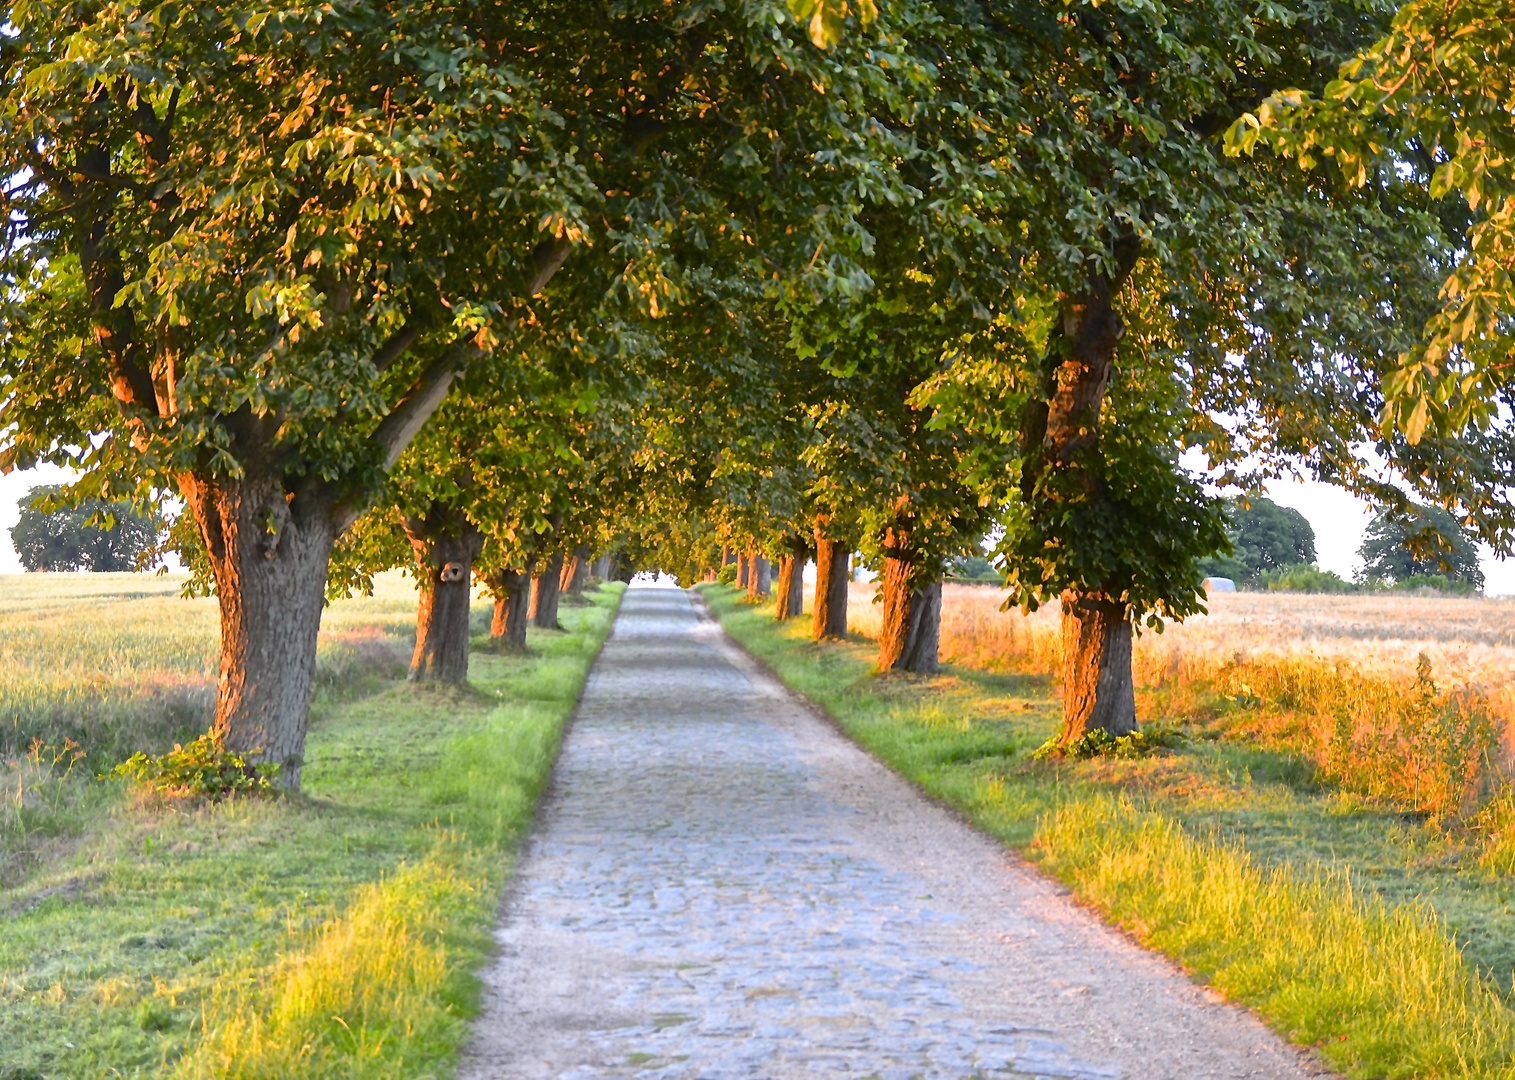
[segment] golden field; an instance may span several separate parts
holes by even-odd
[[[1241,593],[1211,595],[1208,614],[1141,633],[1133,652],[1141,720],[1194,726],[1297,753],[1313,761],[1324,778],[1399,806],[1440,816],[1467,816],[1509,797],[1508,779],[1515,771],[1515,600],[1386,594]],[[1023,672],[1056,677],[1060,661],[1060,611],[1055,603],[1029,616],[1000,610],[1005,594],[992,586],[946,585],[943,598],[941,656],[947,662],[982,670]],[[854,583],[849,604],[849,630],[876,638],[880,619],[873,583]]]

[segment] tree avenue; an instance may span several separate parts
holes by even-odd
[[[65,463],[83,474],[62,498],[181,502],[180,551],[221,604],[223,655],[213,731],[298,786],[323,600],[403,564],[419,584],[413,680],[465,682],[474,589],[492,597],[494,647],[520,650],[589,574],[666,568],[688,584],[740,558],[753,600],[769,588],[780,620],[809,615],[816,638],[844,636],[854,555],[881,576],[879,671],[934,671],[943,569],[995,531],[1010,604],[1062,607],[1064,745],[1135,730],[1132,634],[1202,611],[1201,560],[1231,550],[1223,491],[1251,493],[1288,468],[1348,487],[1402,518],[1421,501],[1456,508],[1498,546],[1515,521],[1498,343],[1507,333],[1496,276],[1500,173],[1423,143],[1468,123],[1334,78],[1344,63],[1397,72],[1405,54],[1376,41],[1453,32],[1375,2],[1318,0],[1297,11],[1227,1],[1032,5],[1001,0],[621,0],[617,3],[59,3],[6,4],[3,129],[0,466]],[[1321,145],[1352,166],[1351,183],[1310,156]],[[1468,300],[1453,312],[1437,292],[1450,277]],[[813,559],[817,585],[807,614],[801,571]],[[1206,476],[1180,466],[1185,450],[1205,455]],[[1263,142],[1296,156],[1242,155]]]
[[[56,460],[85,470],[81,493],[173,491],[198,526],[193,544],[222,607],[223,647],[215,726],[229,747],[284,766],[283,781],[297,786],[329,556],[334,542],[366,509],[396,461],[441,404],[456,376],[534,318],[532,302],[577,248],[615,251],[607,294],[656,315],[671,282],[660,267],[667,249],[720,242],[756,249],[753,230],[770,225],[759,259],[772,274],[791,256],[819,290],[850,281],[848,223],[860,200],[892,192],[882,132],[864,123],[878,66],[846,50],[820,51],[778,2],[727,15],[648,2],[624,4],[607,23],[592,5],[575,6],[568,26],[558,5],[285,3],[248,9],[202,3],[6,4],[4,137],[5,269],[5,467]],[[827,242],[834,253],[817,268],[812,252]]]

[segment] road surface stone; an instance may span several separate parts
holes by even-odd
[[[776,685],[680,590],[642,586],[627,591],[612,635],[590,675],[532,839],[520,860],[498,934],[500,953],[485,974],[485,1000],[460,1072],[468,1080],[642,1078],[782,1080],[833,1076],[886,1080],[992,1078],[1298,1078],[1323,1075],[1300,1052],[1071,902],[1063,890],[914,791]]]

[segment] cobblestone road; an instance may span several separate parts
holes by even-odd
[[[647,587],[628,590],[612,636],[591,675],[534,837],[520,864],[498,934],[502,953],[486,974],[486,1000],[461,1072],[469,1080],[854,1077],[887,1079],[984,1077],[1298,1078],[1320,1074],[1249,1015],[1224,1004],[1071,903],[1058,888],[914,792],[763,676],[681,590]]]

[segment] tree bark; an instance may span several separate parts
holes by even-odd
[[[756,602],[771,592],[771,575],[767,558],[754,550],[746,555],[748,571],[746,582],[749,602]]]
[[[536,580],[534,590],[532,619],[533,625],[545,629],[561,629],[558,619],[559,595],[564,559],[564,555],[560,550],[552,556],[543,572]]]
[[[469,621],[472,584],[472,564],[482,548],[483,536],[462,511],[434,504],[425,517],[407,517],[403,523],[415,555],[420,584],[416,642],[408,677],[414,682],[439,682],[461,685],[467,682],[469,651]]]
[[[879,641],[878,671],[906,671],[922,675],[939,671],[938,655],[940,623],[941,585],[938,580],[917,588],[913,583],[917,569],[913,561],[903,555],[886,556],[882,587],[883,625]]]
[[[577,600],[582,598],[584,588],[588,580],[590,550],[584,546],[575,548],[571,559],[565,567],[561,581],[560,590]]]
[[[1062,296],[1060,342],[1063,347],[1050,374],[1050,393],[1040,425],[1038,470],[1058,470],[1071,475],[1094,505],[1106,498],[1099,448],[1100,411],[1113,369],[1118,344],[1126,328],[1112,301],[1115,289],[1135,262],[1140,248],[1132,238],[1124,238],[1115,245],[1120,271],[1116,281],[1093,272],[1083,293]],[[1096,584],[1064,591],[1062,624],[1064,693],[1063,725],[1058,744],[1067,745],[1097,727],[1119,737],[1136,729],[1131,661],[1131,619],[1128,607],[1112,597],[1120,594],[1116,584]]]
[[[803,613],[803,577],[804,557],[790,554],[781,558],[778,580],[776,590],[777,596],[775,618],[780,621],[800,617]]]
[[[747,588],[749,576],[749,555],[744,551],[737,554],[737,570],[735,584],[737,588]]]
[[[527,631],[531,590],[531,579],[525,572],[518,570],[498,570],[488,576],[486,582],[494,599],[494,607],[491,629],[492,644],[507,651],[522,652],[526,650]]]
[[[847,630],[847,610],[849,577],[850,544],[829,539],[818,532],[816,537],[817,553],[816,559],[817,575],[814,608],[813,636],[816,641],[826,638],[844,638]]]
[[[593,561],[591,572],[591,576],[603,582],[610,580],[611,572],[611,558],[610,554],[604,554]]]
[[[330,504],[308,493],[291,499],[281,479],[249,469],[240,480],[182,475],[178,486],[198,524],[214,577],[221,622],[221,651],[216,710],[212,727],[227,748],[247,755],[252,761],[280,766],[279,784],[298,790],[314,680],[317,640],[325,599],[325,585],[331,548],[343,525]]]
[[[1062,597],[1063,683],[1063,727],[1058,744],[1067,746],[1097,728],[1119,737],[1137,730],[1132,671],[1132,624],[1124,604],[1090,594],[1069,591]]]

